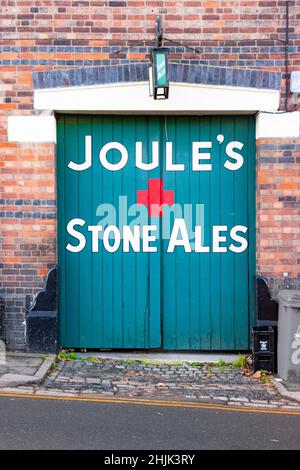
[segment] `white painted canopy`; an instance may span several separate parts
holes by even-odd
[[[204,114],[220,113],[224,114],[251,113],[263,110],[277,110],[279,105],[279,91],[275,90],[252,88],[221,86],[197,84],[175,83],[170,83],[169,100],[155,100],[149,96],[149,82],[134,82],[130,83],[110,84],[60,88],[38,89],[34,91],[34,108],[40,110],[53,110],[57,112],[96,113],[106,113],[110,112],[123,113],[183,113]]]

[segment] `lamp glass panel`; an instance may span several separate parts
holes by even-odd
[[[166,54],[158,52],[156,52],[156,82],[157,80],[156,86],[159,87],[163,87],[167,86],[167,69],[166,58]]]

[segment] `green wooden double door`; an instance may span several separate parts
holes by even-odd
[[[64,347],[89,348],[192,350],[245,350],[249,348],[249,336],[252,314],[252,279],[255,267],[255,155],[254,118],[249,116],[146,116],[59,115],[57,119],[58,144],[57,150],[58,244],[59,276],[59,317],[60,345]]]

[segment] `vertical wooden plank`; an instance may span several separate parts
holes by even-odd
[[[136,267],[135,278],[136,288],[135,299],[136,320],[135,325],[136,348],[149,348],[149,342],[150,311],[149,258],[148,253],[143,253],[141,249],[140,253],[134,253]],[[149,164],[152,160],[152,149],[149,137],[149,123],[151,117],[146,118],[134,117],[137,131],[136,141],[142,142],[142,152],[143,154],[142,161]],[[133,203],[137,202],[137,191],[144,190],[148,187],[148,179],[151,179],[152,170],[148,171],[136,168],[135,171],[135,191]],[[148,224],[149,220],[146,215],[147,209],[144,207],[140,209],[145,212],[145,220],[142,222],[141,227]],[[135,215],[129,219],[134,220]]]
[[[66,217],[64,230],[66,231],[66,226],[70,220],[79,216],[78,210],[79,194],[78,182],[79,172],[73,170],[68,167],[69,162],[82,163],[82,155],[79,155],[78,142],[78,116],[67,115],[65,122],[65,139],[66,143],[65,152],[65,168],[66,174],[65,178],[66,210],[65,215]],[[66,250],[66,346],[71,347],[80,347],[80,328],[79,305],[79,261],[78,254]],[[66,232],[65,249],[68,243],[73,245],[78,243]]]
[[[230,240],[230,230],[235,224],[235,196],[236,192],[235,187],[235,172],[229,169],[224,166],[227,158],[225,153],[226,145],[230,142],[235,140],[234,125],[234,119],[230,116],[223,116],[221,120],[220,135],[224,135],[224,140],[221,144],[214,138],[214,145],[220,147],[221,180],[220,189],[221,195],[220,199],[221,209],[221,224],[228,228],[225,233],[227,241],[224,245],[228,251],[220,254],[220,326],[221,342],[220,347],[224,350],[230,350],[234,349],[235,337],[234,332],[235,328],[235,307],[234,303],[235,291],[239,292],[239,288],[235,290],[234,259],[234,253],[229,250]]]
[[[66,340],[66,330],[65,326],[66,318],[66,298],[65,300],[66,293],[65,284],[66,278],[65,255],[65,223],[66,219],[65,208],[65,148],[65,117],[62,115],[57,115],[57,165],[56,163],[57,170],[57,196],[58,226],[57,230],[58,234],[58,288],[59,292],[58,297],[59,303],[58,312],[59,310],[58,320],[59,342],[59,346],[64,345]]]
[[[103,301],[102,305],[103,313],[103,342],[102,347],[107,348],[111,348],[113,344],[113,339],[114,329],[113,322],[114,300],[113,269],[114,269],[113,262],[113,255],[102,247],[103,253],[102,275],[103,283]],[[113,172],[103,167],[103,201],[107,204],[112,204],[113,194]],[[103,125],[103,145],[113,140],[113,122],[111,116],[103,116],[102,127]],[[118,161],[119,157],[119,152],[111,151],[107,157],[111,161]],[[107,223],[104,228],[108,225]]]
[[[211,291],[210,287],[211,271],[211,253],[199,253],[199,293],[200,329],[201,341],[200,343],[201,349],[211,349]],[[211,203],[211,171],[198,171],[199,197],[199,202],[203,204],[204,216],[204,226],[203,245],[211,247],[211,215],[210,211]],[[203,116],[200,118],[199,141],[210,141],[211,137],[210,120],[208,116]]]
[[[92,340],[93,347],[97,348],[104,344],[103,331],[103,252],[102,241],[99,239],[99,251],[92,253],[92,283],[91,287],[92,291]],[[102,125],[102,116],[98,115],[92,116],[92,159],[93,163],[92,174],[92,224],[96,226],[99,222],[101,223],[102,216],[97,212],[99,205],[103,203],[103,169],[99,161],[99,151],[103,144]]]
[[[161,241],[160,237],[161,229],[161,222],[160,217],[149,217],[149,221],[150,225],[156,225],[158,229],[157,252],[148,252],[149,260],[149,295],[150,307],[149,330],[149,346],[152,348],[161,348]],[[161,142],[162,118],[158,116],[149,117],[149,141],[157,141]],[[151,179],[161,178],[162,175],[160,166],[151,171]]]
[[[92,347],[92,332],[93,328],[92,319],[92,255],[91,236],[86,227],[91,224],[92,218],[92,178],[93,164],[92,167],[79,172],[78,179],[78,214],[81,219],[85,220],[86,224],[83,230],[86,237],[86,245],[82,251],[72,256],[78,256],[79,282],[78,291],[79,313],[80,347]],[[85,158],[85,137],[91,135],[91,117],[87,115],[78,117],[78,149],[79,155],[82,160]]]
[[[221,150],[219,145],[216,141],[216,137],[220,132],[220,117],[210,117],[211,130],[210,139],[213,143],[211,164],[212,162],[211,181],[211,185],[210,190],[211,194],[210,217],[211,224],[210,231],[214,225],[222,225],[221,204]],[[221,296],[220,298],[221,288],[221,279],[220,275],[221,259],[221,254],[216,252],[211,252],[210,256],[211,262],[210,280],[211,304],[211,349],[221,349],[221,335],[220,312]]]
[[[129,348],[135,347],[135,320],[135,301],[136,291],[135,282],[136,278],[135,255],[132,251],[128,253],[124,253],[123,258],[123,317],[124,339],[124,347]],[[135,193],[135,179],[134,156],[135,154],[134,143],[136,139],[136,126],[134,117],[126,117],[124,122],[123,139],[123,144],[126,148],[130,156],[130,161],[122,171],[123,173],[123,192],[127,197],[127,202],[128,206],[135,203],[136,194]]]
[[[122,298],[123,294],[122,283],[123,257],[122,248],[122,243],[119,248],[115,253],[111,254],[113,265],[113,307],[111,313],[113,317],[113,348],[123,348],[123,330],[125,325],[123,323],[123,317]],[[113,172],[112,176],[113,182],[113,186],[112,203],[116,211],[116,225],[119,227],[120,222],[119,217],[119,198],[122,194],[123,174],[123,170]],[[112,140],[116,142],[123,143],[123,138],[124,134],[123,129],[123,118],[120,116],[112,116],[113,126],[113,131]],[[119,158],[118,151],[115,157]]]
[[[162,239],[162,309],[163,349],[177,349],[177,318],[176,295],[176,260],[175,253],[167,253],[169,238]],[[175,172],[167,171],[165,167],[166,156],[165,147],[167,141],[173,142],[173,151],[176,152],[176,116],[163,116],[163,126],[161,153],[162,178],[166,189],[174,191],[176,206],[177,198],[175,183]],[[163,222],[165,226],[165,236],[167,236],[167,226],[171,230],[176,216],[171,210],[168,216],[169,209],[166,208]]]
[[[183,246],[180,246],[175,248],[176,270],[176,294],[177,316],[177,348],[182,349],[189,349],[190,327],[190,303],[189,298],[190,284],[189,261],[190,254],[186,253]],[[176,142],[175,163],[183,163],[188,166],[190,142],[189,127],[189,118],[185,116],[176,120]],[[183,204],[189,201],[189,181],[188,170],[180,172],[176,172],[175,181],[175,187],[176,201]]]
[[[200,259],[201,255],[195,251],[194,245],[195,241],[194,236],[191,235],[190,242],[192,246],[192,252],[186,255],[189,259],[189,277],[190,281],[189,286],[190,312],[190,328],[189,349],[200,349],[201,345],[200,314],[200,307],[202,303],[202,300],[200,296]],[[189,119],[190,132],[189,147],[189,156],[186,163],[186,170],[189,175],[189,199],[185,202],[189,204],[189,211],[185,213],[186,224],[190,227],[190,230],[194,232],[194,227],[198,222],[196,218],[197,206],[200,202],[199,172],[192,169],[192,142],[195,141],[195,142],[199,141],[199,117],[190,116]]]

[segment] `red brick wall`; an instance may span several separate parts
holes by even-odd
[[[252,68],[262,67],[266,70],[284,70],[285,8],[285,0],[249,1],[194,1],[190,0],[164,1],[138,0],[112,1],[74,1],[68,0],[46,1],[1,1],[0,3],[1,8],[0,33],[0,58],[2,67],[1,78],[5,85],[7,102],[0,107],[5,113],[31,109],[32,98],[31,72],[33,68],[41,70],[62,67],[114,62],[121,59],[138,60],[147,60],[147,46],[136,47],[129,51],[115,54],[114,51],[121,49],[133,41],[138,42],[154,40],[155,15],[160,14],[162,18],[166,37],[177,42],[183,41],[201,50],[201,55],[175,46],[170,60],[203,61],[213,65],[238,66]],[[289,58],[290,70],[300,67],[299,46],[300,1],[290,1],[290,53]]]
[[[194,53],[170,42],[171,61],[194,63],[203,62],[212,65],[283,71],[281,107],[284,106],[285,75],[284,56],[285,20],[285,1],[194,1],[190,0],[156,1],[127,0],[123,1],[73,1],[69,0],[47,1],[0,1],[0,159],[1,181],[0,189],[1,237],[0,241],[2,294],[5,304],[5,334],[10,347],[24,348],[24,329],[23,322],[25,294],[35,292],[43,286],[46,270],[56,262],[55,150],[53,144],[16,144],[7,142],[7,115],[34,114],[32,100],[33,94],[32,71],[119,63],[127,60],[142,61],[148,60],[149,42],[138,46],[136,42],[153,40],[156,14],[161,14],[165,35],[168,39],[198,48],[202,53]],[[258,141],[257,226],[257,271],[267,276],[274,288],[284,284],[283,273],[288,273],[286,282],[296,286],[299,278],[299,215],[300,141],[268,139]],[[300,1],[290,1],[290,27],[289,70],[300,69]],[[128,51],[115,52],[133,43],[136,45]]]
[[[294,286],[300,287],[300,174],[300,139],[276,139],[261,139],[257,141],[257,210],[256,214],[257,224],[257,272],[267,277],[272,288],[277,290],[281,287]]]
[[[1,259],[0,263],[1,293],[4,299],[5,314],[4,323],[5,335],[9,345],[19,348],[24,347],[24,316],[25,296],[43,288],[45,276],[48,270],[56,261],[56,231],[55,182],[55,144],[25,144],[0,142],[0,192],[1,232],[0,245]]]

